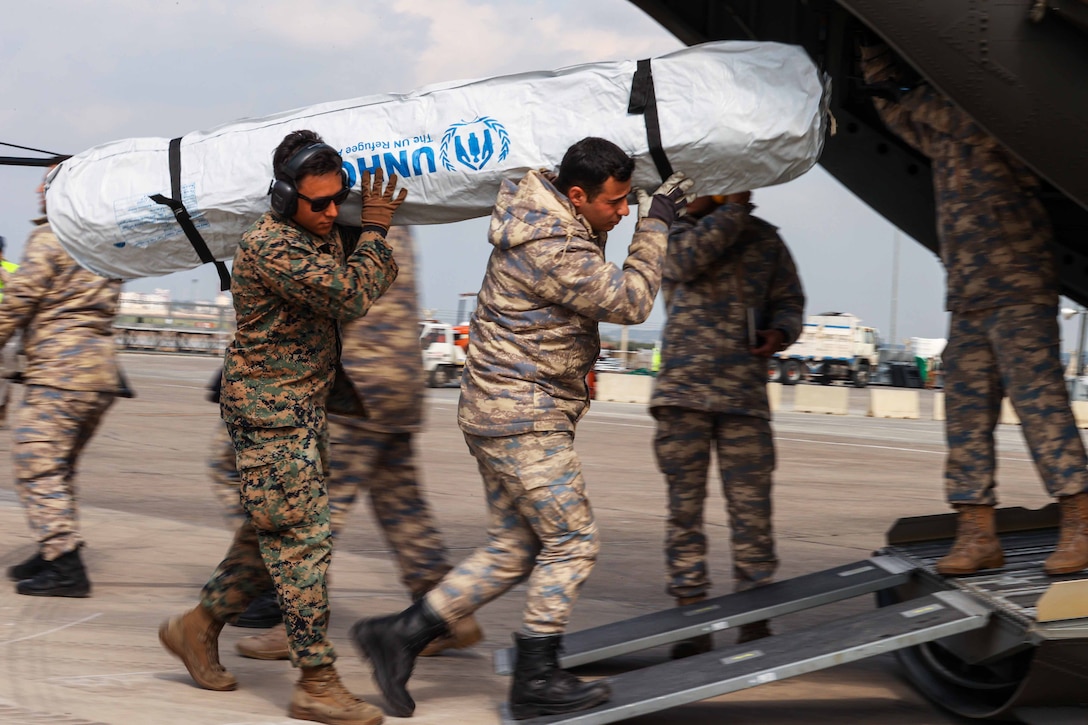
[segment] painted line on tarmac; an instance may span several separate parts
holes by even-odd
[[[93,721],[80,718],[70,715],[63,715],[24,708],[13,701],[5,699],[0,699],[0,722],[29,723],[48,723],[52,725],[108,725],[100,721]]]
[[[948,453],[945,450],[937,451],[922,449],[887,446],[871,444],[848,443],[807,439],[802,439],[783,437],[776,437],[776,440],[795,442],[810,443],[818,445],[835,446],[854,447],[896,451],[918,453],[944,456]],[[1021,462],[1031,462],[1031,459],[1025,458],[997,457],[998,460]]]
[[[853,447],[939,455],[947,455],[945,450],[936,451],[932,450],[868,444],[836,442],[793,438],[777,435],[774,440],[779,441],[810,443],[819,445]],[[598,420],[590,421],[587,417],[586,422],[593,422],[603,425],[618,427],[624,427],[648,429],[654,429],[655,425],[641,425]],[[1032,462],[1030,458],[1019,458],[1003,456],[998,456],[997,460],[1017,462]],[[620,417],[636,417],[623,414],[611,414],[605,413],[601,415]],[[851,435],[846,432],[840,435]]]
[[[153,679],[161,673],[157,671],[144,671],[140,672],[116,673],[102,675],[87,675],[46,678],[46,682],[55,683],[88,689],[101,689],[119,686],[128,687],[146,680],[156,681]]]
[[[88,616],[76,621],[56,627],[52,629],[41,632],[31,635],[10,640],[0,641],[0,645],[11,644],[44,636],[87,622],[101,616],[104,614],[100,612]]]
[[[595,423],[615,427],[624,427],[653,430],[656,426],[651,425],[628,424],[605,421],[585,421],[588,423]]]

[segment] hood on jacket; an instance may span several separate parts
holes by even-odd
[[[556,188],[543,170],[534,170],[529,172],[519,181],[508,179],[503,180],[492,214],[488,237],[491,244],[500,249],[509,249],[530,241],[560,237],[577,237],[595,239],[602,247],[606,238],[604,233],[595,233],[586,219],[577,212],[569,199]]]

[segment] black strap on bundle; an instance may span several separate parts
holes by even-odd
[[[181,158],[180,147],[182,138],[178,137],[171,140],[169,146],[169,168],[171,180],[171,197],[156,194],[149,197],[152,201],[170,208],[202,263],[213,263],[218,273],[223,291],[230,290],[230,274],[224,263],[215,259],[207,244],[198,231],[182,201],[181,180]]]
[[[663,181],[673,174],[673,169],[662,146],[660,127],[650,59],[638,60],[636,72],[633,77],[629,101],[628,114],[644,114],[649,152]]]

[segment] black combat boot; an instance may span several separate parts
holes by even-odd
[[[46,567],[46,562],[38,551],[31,557],[19,564],[14,565],[8,568],[7,573],[9,579],[16,582],[32,578],[41,572]]]
[[[421,599],[399,614],[378,618],[358,620],[349,630],[349,635],[362,655],[371,661],[373,672],[373,678],[385,697],[389,713],[398,717],[410,717],[414,711],[415,703],[405,687],[412,673],[416,659],[429,642],[438,637],[449,633],[446,623],[426,605],[425,600]]]
[[[691,638],[677,642],[671,650],[670,655],[671,659],[681,659],[713,651],[713,636],[709,634],[697,635]],[[702,593],[689,597],[678,597],[675,603],[679,607],[702,603],[706,598],[706,594]]]
[[[232,624],[237,627],[265,629],[273,627],[282,622],[283,618],[279,605],[275,588],[259,595],[251,601],[247,608]]]
[[[540,636],[526,636],[515,632],[514,637],[517,651],[515,668],[509,696],[509,705],[512,717],[519,720],[548,715],[568,713],[592,708],[609,700],[611,696],[611,688],[603,681],[585,682],[558,666],[558,656],[562,635]]]
[[[45,567],[34,577],[19,582],[16,587],[18,594],[36,596],[79,597],[86,597],[90,595],[91,586],[81,559],[78,548],[60,556],[54,560],[45,562]]]

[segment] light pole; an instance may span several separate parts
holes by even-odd
[[[1086,331],[1088,324],[1088,309],[1081,307],[1080,309],[1068,308],[1062,308],[1061,313],[1063,318],[1068,320],[1076,315],[1080,315],[1080,320],[1075,357],[1071,357],[1067,370],[1067,375],[1072,374],[1071,397],[1077,400],[1079,391],[1081,373],[1083,361]]]
[[[889,338],[893,346],[897,343],[897,323],[899,260],[899,255],[900,241],[898,228],[894,231],[893,244],[892,285],[891,293],[890,330]]]

